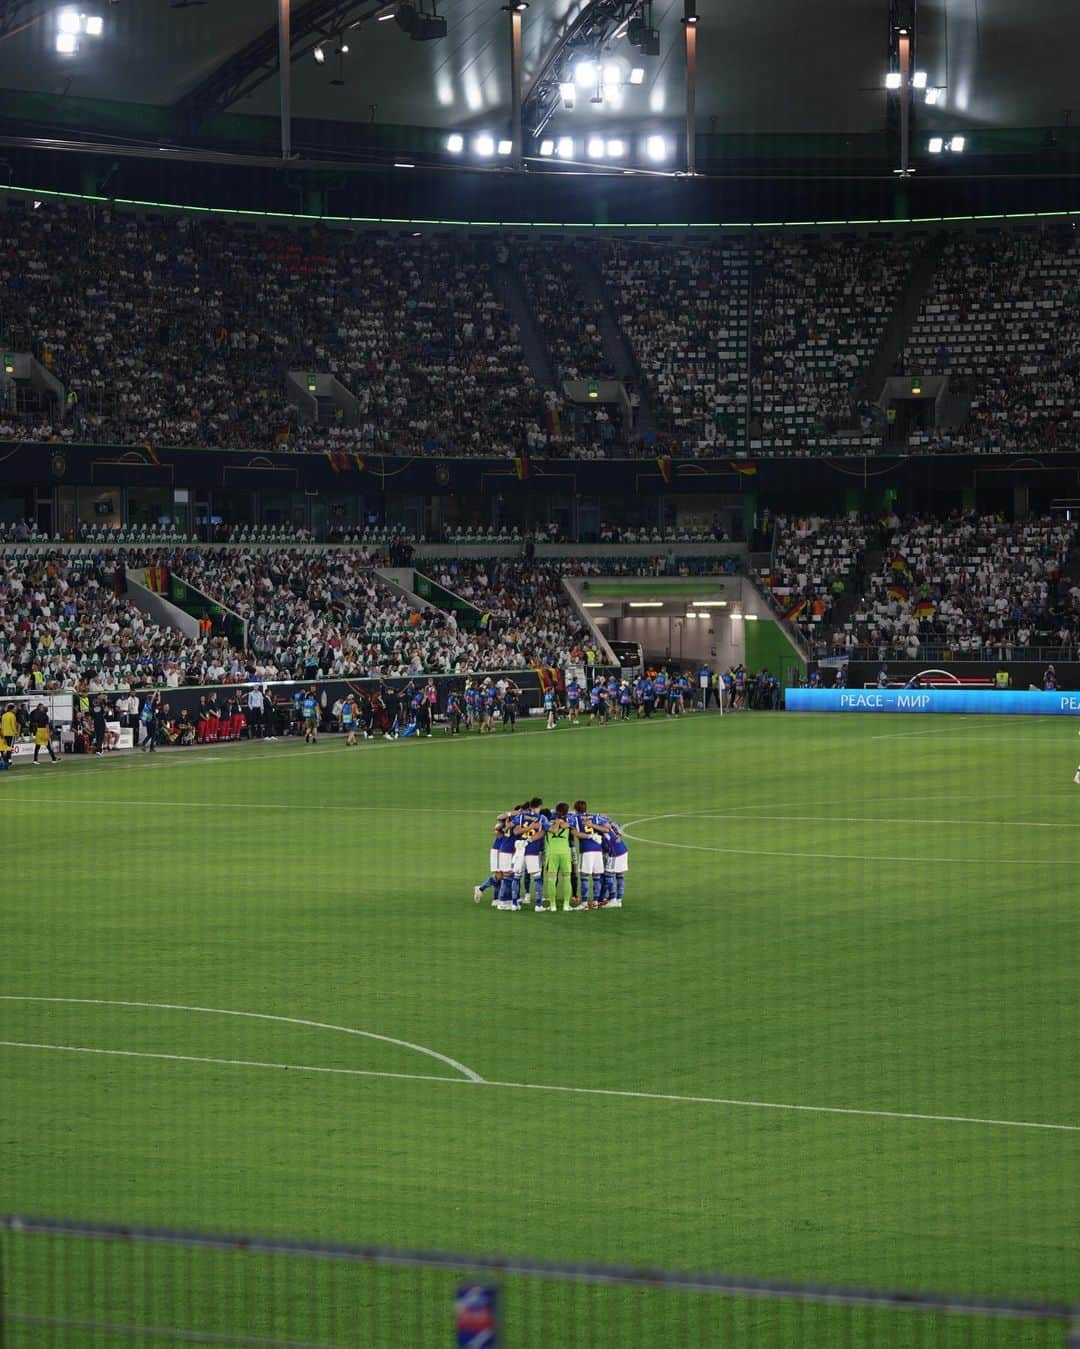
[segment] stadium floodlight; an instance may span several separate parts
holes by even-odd
[[[540,157],[552,157],[555,147],[553,139],[544,139],[540,141],[539,150]]]
[[[415,169],[415,163],[401,161],[395,161],[392,166],[397,169]]]
[[[494,138],[488,134],[481,134],[475,138],[473,145],[473,149],[476,154],[482,157],[490,157],[494,155],[496,150],[496,144]]]
[[[928,144],[928,151],[932,154],[940,154],[943,149],[943,138],[939,136],[930,137]]]
[[[917,70],[912,77],[912,87],[917,90],[924,90],[927,86],[927,71]]]
[[[55,40],[55,50],[61,54],[74,54],[77,50],[77,38],[74,34],[66,32],[57,32]]]
[[[606,87],[617,87],[621,85],[623,80],[621,67],[616,63],[605,63],[602,69],[602,84]]]
[[[56,23],[58,33],[73,35],[79,34],[82,28],[80,16],[77,11],[70,9],[62,9],[57,15]]]
[[[888,90],[898,90],[901,86],[901,75],[899,71],[889,71],[885,77],[885,88]]]
[[[566,159],[572,159],[574,155],[574,143],[571,137],[565,136],[558,139],[556,147],[556,151],[559,158]]]
[[[938,87],[928,87],[925,92],[925,103],[930,106],[934,106],[938,104],[944,91]]]
[[[623,157],[626,152],[625,142],[621,139],[617,138],[607,140],[606,151],[607,157],[613,159],[618,159]]]
[[[629,608],[650,608],[663,607],[663,601],[629,601]]]
[[[464,139],[462,135],[458,133],[452,133],[447,137],[446,148],[450,153],[455,154],[461,153],[464,147]]]
[[[643,84],[645,76],[645,68],[637,66],[631,69],[629,77],[629,83],[634,86]]]
[[[104,23],[102,16],[97,15],[85,16],[85,31],[88,36],[95,37],[100,37],[103,35]]]
[[[513,142],[509,139],[499,139],[497,146],[497,152],[499,156],[509,156],[513,148]]]
[[[953,135],[947,144],[948,150],[955,153],[959,153],[964,151],[966,144],[966,140],[964,136],[960,135]]]
[[[566,110],[572,110],[575,104],[576,90],[575,84],[571,81],[562,81],[558,86],[561,99]]]
[[[578,62],[574,68],[574,82],[578,87],[585,88],[597,84],[598,76],[597,63],[591,59]]]
[[[586,154],[589,159],[598,160],[605,158],[605,142],[603,136],[595,135],[589,137],[586,144]]]
[[[313,52],[312,52],[315,62],[321,65],[325,63],[326,55],[323,45],[320,43],[313,48]]]
[[[667,143],[664,137],[660,135],[651,135],[646,138],[644,145],[645,153],[648,159],[654,162],[661,162],[667,158],[668,150]]]

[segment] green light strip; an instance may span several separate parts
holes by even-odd
[[[839,219],[718,222],[662,222],[524,221],[504,221],[325,215],[206,206],[114,197],[0,184],[0,194],[12,194],[35,198],[86,202],[188,213],[200,213],[304,223],[451,227],[455,228],[549,230],[654,230],[667,231],[720,230],[741,231],[775,229],[932,225],[944,223],[979,223],[1009,220],[1034,220],[1080,218],[1080,210],[1065,210],[957,215]]]

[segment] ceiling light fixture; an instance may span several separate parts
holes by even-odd
[[[450,153],[455,154],[461,153],[464,147],[464,139],[462,135],[458,133],[453,133],[448,136],[446,144],[446,148]]]

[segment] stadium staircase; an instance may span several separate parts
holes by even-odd
[[[511,261],[500,260],[492,263],[493,289],[513,323],[517,326],[524,356],[535,381],[541,389],[556,389],[558,385],[554,362],[538,321],[531,307],[519,274]]]
[[[632,383],[641,397],[635,434],[657,431],[657,422],[650,387],[641,370],[631,346],[616,317],[609,289],[592,258],[575,254],[573,260],[574,270],[584,301],[600,305],[600,332],[606,360],[619,381]]]
[[[940,234],[930,239],[914,263],[906,282],[884,328],[877,350],[867,370],[864,386],[870,399],[876,401],[888,377],[896,372],[911,332],[931,284],[945,244],[945,236]]]

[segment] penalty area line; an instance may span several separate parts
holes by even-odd
[[[553,1084],[529,1083],[374,1070],[355,1069],[136,1051],[0,1040],[0,1047],[232,1067],[245,1067],[318,1074],[425,1082],[505,1090],[543,1092],[700,1105],[794,1113],[830,1115],[1071,1133],[1080,1133],[1080,1125],[877,1109],[825,1106],[643,1091],[577,1087]]]

